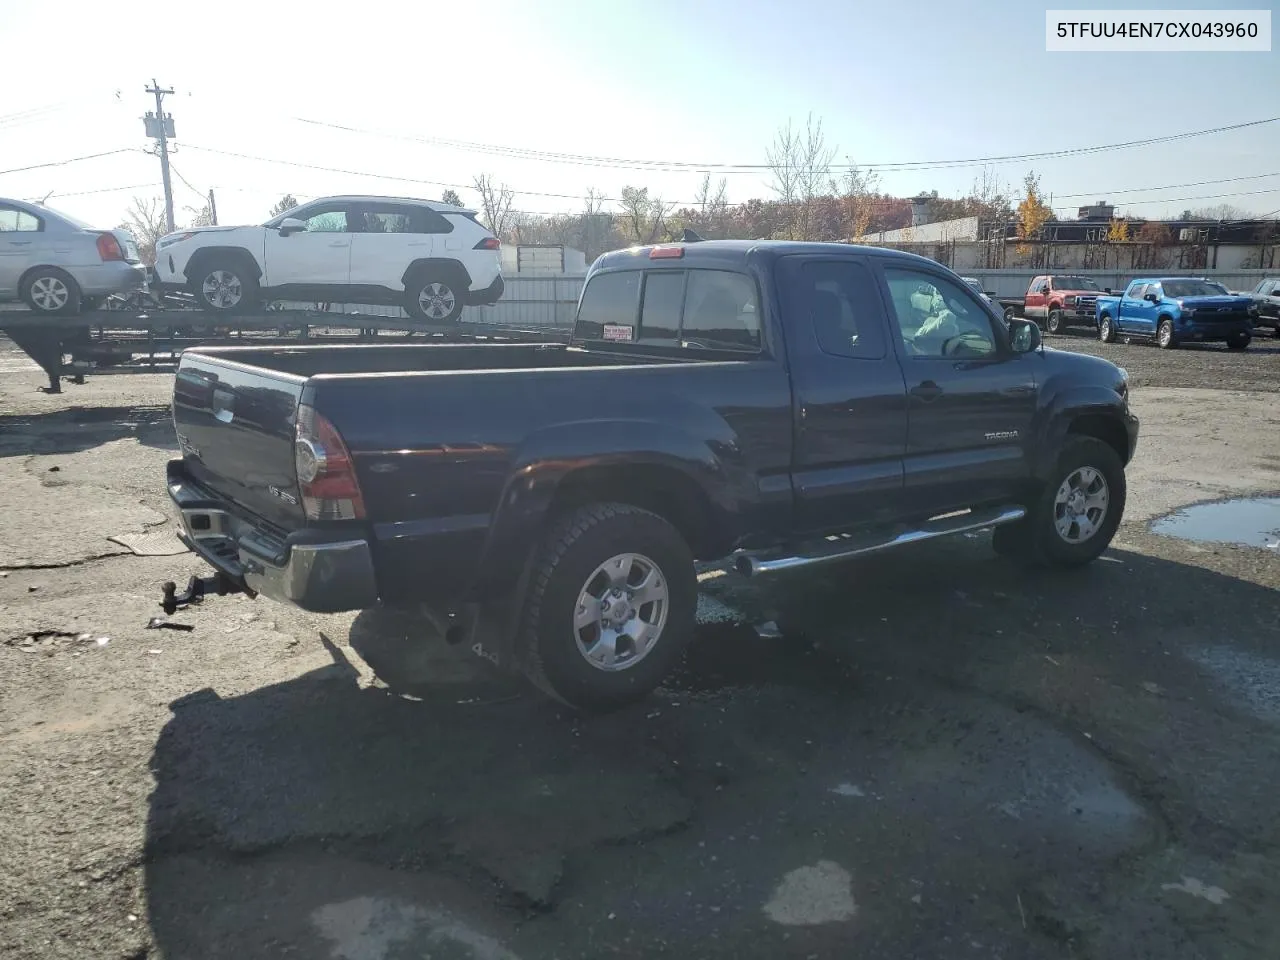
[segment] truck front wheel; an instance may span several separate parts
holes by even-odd
[[[1046,482],[1033,502],[1028,505],[1026,518],[1016,523],[998,527],[994,532],[993,545],[998,553],[1022,560],[1064,567],[1084,565],[1101,555],[1109,545],[1122,519],[1127,494],[1125,473],[1119,454],[1105,442],[1089,436],[1070,436]]]
[[[1099,322],[1098,331],[1100,340],[1105,343],[1114,343],[1116,339],[1116,334],[1112,318],[1107,314],[1102,314]]]
[[[1063,311],[1055,308],[1049,310],[1046,322],[1046,328],[1048,332],[1055,335],[1060,333],[1066,326],[1065,315]]]
[[[606,711],[642,698],[652,691],[678,662],[694,628],[697,586],[691,551],[680,533],[661,516],[628,504],[598,503],[576,509],[556,520],[537,559],[523,617],[526,670],[531,680],[545,692],[575,708]]]

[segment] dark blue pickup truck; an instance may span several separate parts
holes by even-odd
[[[836,244],[704,240],[604,254],[588,272],[571,343],[199,348],[182,355],[172,405],[182,456],[168,464],[168,488],[188,543],[217,570],[209,582],[326,612],[397,603],[426,607],[447,639],[524,672],[545,690],[576,707],[607,708],[646,694],[675,665],[693,628],[697,589],[694,562],[730,558],[747,577],[812,566],[949,534],[995,527],[995,549],[1024,561],[1076,566],[1096,558],[1110,542],[1125,509],[1125,474],[1138,434],[1124,371],[1101,359],[1043,348],[1034,323],[1003,318],[954,273],[927,259],[892,251]]]
[[[1245,350],[1252,340],[1253,323],[1259,311],[1250,295],[1231,295],[1220,285],[1208,280],[1182,277],[1133,279],[1121,295],[1098,297],[1095,306],[1099,339],[1110,344],[1120,336],[1153,339],[1161,348],[1171,349],[1185,342],[1225,342],[1230,350]]]

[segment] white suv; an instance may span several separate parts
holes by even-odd
[[[157,242],[156,273],[162,288],[188,290],[205,311],[229,314],[251,311],[264,301],[277,300],[401,305],[414,320],[445,324],[457,320],[465,305],[496,303],[503,292],[498,239],[477,221],[475,211],[424,200],[366,196],[321,198],[294,208],[260,226],[202,227],[169,234]]]

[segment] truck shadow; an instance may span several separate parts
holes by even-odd
[[[151,930],[163,956],[255,956],[263,943],[287,944],[301,956],[327,956],[332,948],[313,919],[325,905],[363,895],[349,864],[377,864],[391,876],[444,875],[519,915],[610,895],[646,906],[624,927],[595,927],[595,939],[625,952],[681,929],[699,947],[710,917],[689,918],[657,892],[710,881],[681,874],[703,846],[744,837],[722,849],[716,884],[728,875],[750,910],[706,956],[748,951],[762,904],[783,865],[841,857],[845,844],[865,843],[900,876],[956,877],[935,913],[868,917],[882,935],[906,942],[936,923],[939,942],[955,910],[969,910],[970,869],[980,861],[995,899],[1027,893],[1042,873],[1095,885],[1110,862],[1204,822],[1198,806],[1230,783],[1260,822],[1232,808],[1213,817],[1270,835],[1265,797],[1280,789],[1280,770],[1256,768],[1250,748],[1273,752],[1275,733],[1227,686],[1215,686],[1193,663],[1197,651],[1222,648],[1263,657],[1274,630],[1276,591],[1189,564],[1113,548],[1104,561],[1069,575],[1025,571],[991,557],[987,542],[958,541],[760,586],[723,578],[707,589],[743,618],[702,625],[681,671],[647,701],[605,717],[578,717],[453,652],[396,659],[394,638],[414,632],[412,621],[364,614],[351,639],[392,687],[363,685],[342,649],[323,638],[334,664],[242,695],[223,697],[208,689],[176,702],[154,749],[145,866]],[[800,930],[770,956],[809,955],[819,942]],[[1061,799],[1083,784],[1108,803],[1067,811]],[[1080,731],[1092,729],[1125,764],[1105,759]],[[956,834],[944,858],[926,839]],[[984,944],[1000,937],[974,918]],[[1017,817],[998,813],[1011,798],[1021,805]],[[1160,797],[1143,790],[1148,778],[1162,781]],[[756,629],[770,615],[778,630]]]
[[[14,414],[0,415],[0,457],[36,454],[68,454],[82,452],[113,441],[132,437],[145,446],[176,451],[177,447],[170,408],[166,405],[91,407],[77,407],[46,413]]]

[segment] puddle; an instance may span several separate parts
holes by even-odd
[[[1208,503],[1187,507],[1151,523],[1151,530],[1158,534],[1194,541],[1227,543],[1280,550],[1280,497],[1246,498]]]
[[[1212,675],[1235,695],[1241,706],[1261,719],[1280,724],[1280,660],[1262,657],[1228,647],[1212,647],[1185,653],[1187,657]]]

